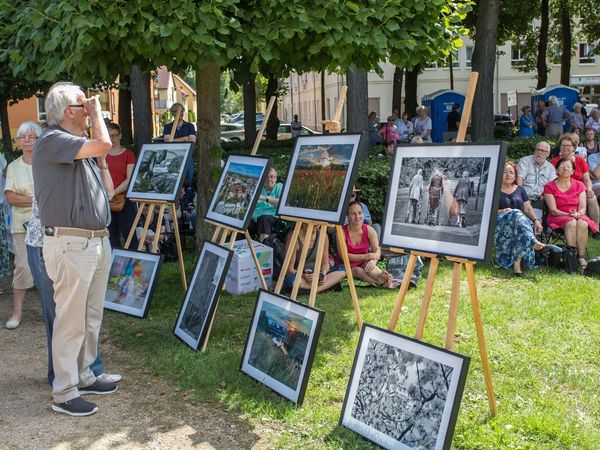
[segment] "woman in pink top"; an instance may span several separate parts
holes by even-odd
[[[561,159],[557,165],[557,172],[558,178],[546,184],[543,192],[548,211],[547,224],[552,229],[560,228],[564,229],[567,245],[577,248],[579,266],[583,267],[587,265],[585,254],[588,237],[588,228],[594,233],[598,230],[596,223],[586,216],[586,186],[581,182],[573,178],[574,164],[571,159]]]
[[[379,247],[377,234],[374,228],[364,223],[362,208],[359,201],[354,201],[349,204],[347,216],[348,216],[348,224],[344,225],[343,228],[350,264],[353,276],[358,279],[377,286],[382,286],[391,287],[393,280],[391,276],[388,272],[380,270],[377,266],[377,262],[381,256],[381,251]],[[338,241],[338,254],[341,254],[340,249]]]

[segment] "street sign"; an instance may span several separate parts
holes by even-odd
[[[517,106],[517,91],[515,90],[511,90],[507,91],[507,106],[509,107],[513,106]]]

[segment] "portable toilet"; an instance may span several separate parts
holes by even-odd
[[[422,105],[426,107],[432,122],[432,142],[443,142],[443,136],[447,129],[447,116],[452,110],[454,103],[459,104],[462,110],[465,100],[465,96],[458,92],[446,89],[440,90],[422,97]]]
[[[548,86],[538,91],[531,96],[531,104],[532,112],[536,112],[536,105],[539,100],[543,100],[547,104],[550,96],[556,96],[558,100],[558,104],[567,108],[571,113],[573,110],[573,105],[578,101],[580,94],[578,89],[563,85],[558,84],[556,85]]]

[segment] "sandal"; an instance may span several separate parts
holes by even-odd
[[[585,258],[586,257],[582,255],[578,255],[577,258],[579,266],[583,269],[585,269],[587,266],[587,262]]]

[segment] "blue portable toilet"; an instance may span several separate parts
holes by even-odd
[[[580,93],[578,89],[563,85],[559,84],[556,85],[548,86],[536,92],[531,98],[531,108],[534,113],[536,110],[536,105],[539,100],[542,100],[546,103],[548,103],[549,97],[555,95],[558,100],[558,104],[567,108],[571,113],[573,110],[573,105],[579,100]]]
[[[465,101],[465,96],[458,92],[452,90],[444,89],[424,96],[422,99],[422,105],[426,107],[432,122],[432,142],[443,142],[443,136],[447,129],[447,116],[452,111],[452,107],[455,103],[459,104],[462,111]]]

